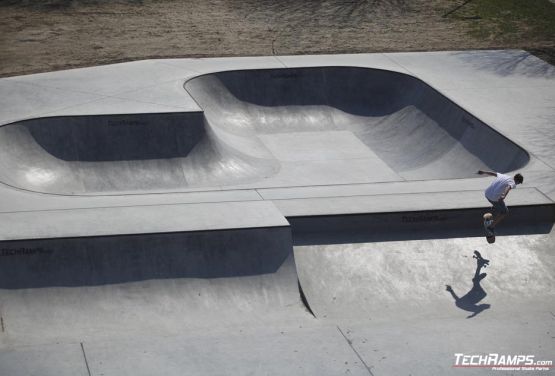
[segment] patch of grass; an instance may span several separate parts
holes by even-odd
[[[472,0],[449,16],[470,21],[470,34],[477,38],[497,41],[507,43],[523,40],[532,40],[555,41],[555,5],[547,0]]]

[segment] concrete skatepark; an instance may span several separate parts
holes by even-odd
[[[532,354],[539,360],[553,360],[555,331],[554,275],[555,165],[555,68],[522,50],[153,60],[0,79],[0,142],[0,251],[0,375],[126,375],[239,374],[374,375],[489,374],[492,368],[455,368],[455,354]],[[490,180],[475,175],[478,169],[523,173],[526,181],[507,197],[511,215],[499,228],[497,243],[488,245],[479,219],[488,207],[482,193]],[[473,250],[479,250],[491,263],[477,283]]]

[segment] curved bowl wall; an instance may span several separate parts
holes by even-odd
[[[204,112],[121,115],[52,117],[21,121],[0,127],[0,181],[22,189],[55,194],[99,194],[109,192],[144,192],[239,185],[256,187],[262,181],[291,186],[297,186],[302,168],[290,168],[307,162],[304,158],[295,159],[301,152],[283,157],[274,141],[293,140],[294,146],[316,157],[320,151],[313,144],[299,145],[304,140],[317,140],[322,148],[338,148],[334,156],[346,154],[340,142],[333,144],[333,137],[355,140],[388,169],[388,180],[422,180],[472,177],[478,168],[507,172],[521,168],[530,160],[527,152],[420,80],[404,74],[374,69],[346,67],[318,67],[311,68],[232,71],[215,73],[192,78],[184,86]],[[348,181],[326,177],[326,182],[342,184],[364,181],[384,181],[377,169],[371,172],[363,171],[361,181]],[[357,157],[344,161],[345,170]],[[310,182],[310,174],[305,173],[304,180]]]
[[[224,130],[209,128],[201,112],[188,113],[174,113],[40,118],[11,124],[0,127],[0,181],[19,188],[40,192],[60,194],[90,194],[112,192],[133,192],[175,190],[189,187],[216,186],[225,181],[229,184],[256,181],[260,176],[271,175],[277,168],[277,162],[270,158],[260,158],[238,150],[254,141],[228,135]]]
[[[420,80],[405,74],[375,69],[343,67],[232,71],[216,73],[194,78],[186,83],[186,88],[204,110],[209,123],[225,126],[228,131],[239,135],[252,134],[259,135],[293,132],[319,132],[343,130],[351,132],[396,173],[405,180],[416,180],[472,177],[477,169],[487,167],[496,171],[512,171],[522,167],[530,161],[527,152]]]

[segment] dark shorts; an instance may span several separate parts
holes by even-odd
[[[508,209],[506,205],[505,204],[504,200],[500,200],[495,202],[488,199],[488,201],[492,204],[494,212],[500,214],[506,214],[508,213]]]

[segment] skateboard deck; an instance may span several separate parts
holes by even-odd
[[[488,227],[491,223],[493,220],[493,215],[490,213],[485,213],[483,216],[483,223],[485,232],[486,240],[487,240],[489,244],[491,244],[495,242],[495,233],[488,228]]]

